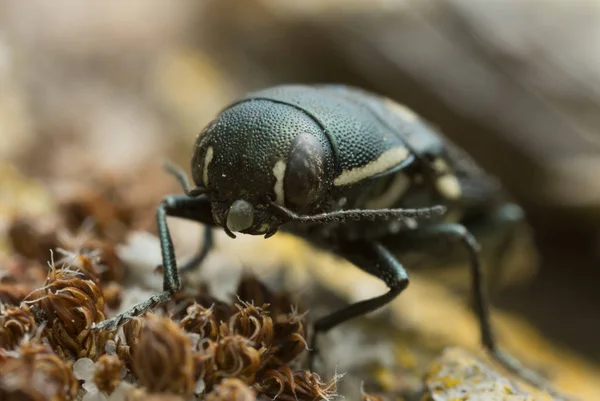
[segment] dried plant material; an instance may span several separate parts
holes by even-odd
[[[233,335],[222,338],[217,342],[209,345],[210,352],[213,358],[204,358],[204,378],[207,388],[211,388],[223,379],[235,377],[248,384],[252,384],[258,371],[262,365],[262,355],[267,350],[257,350],[252,343],[247,338],[237,335]]]
[[[192,305],[197,304],[206,309],[210,308],[217,322],[226,321],[235,313],[235,309],[230,304],[216,298],[212,295],[206,283],[201,283],[195,293],[191,294],[184,291],[178,293],[173,296],[170,305],[174,305],[167,310],[172,313],[172,318],[175,320],[182,320],[185,316],[188,308]]]
[[[256,305],[262,305],[266,304],[270,305],[270,311],[273,317],[281,314],[288,313],[293,307],[298,308],[291,300],[289,294],[285,292],[279,292],[277,293],[270,290],[265,284],[260,281],[253,275],[249,273],[245,273],[242,277],[236,291],[236,294],[239,299],[243,301],[250,302]]]
[[[32,342],[26,342],[9,355],[5,354],[5,358],[0,360],[0,399],[4,401],[22,401],[26,400],[45,401],[74,400],[77,394],[78,383],[69,364],[54,354],[50,348],[44,345]]]
[[[123,286],[120,284],[115,282],[111,282],[104,285],[102,289],[106,305],[112,309],[116,309],[120,306],[123,299]]]
[[[228,323],[223,322],[220,327],[220,334],[224,337],[230,335],[240,335],[251,341],[257,349],[270,347],[274,336],[273,322],[267,311],[268,305],[266,304],[261,307],[257,307],[250,303],[242,302],[235,305],[238,311],[229,319]]]
[[[121,382],[124,365],[122,361],[115,355],[102,355],[98,360],[95,365],[93,380],[99,390],[108,394],[112,393],[119,383]]]
[[[109,238],[115,241],[120,241],[124,239],[126,234],[126,228],[131,225],[133,216],[132,211],[121,197],[115,183],[110,184],[106,183],[100,183],[92,189],[82,190],[74,195],[69,199],[62,202],[59,208],[62,216],[67,226],[71,231],[75,231],[84,224],[90,218],[94,223],[95,232],[102,238]]]
[[[75,234],[72,234],[67,231],[62,231],[58,236],[58,242],[61,247],[56,250],[64,256],[57,263],[67,265],[74,269],[78,269],[87,273],[93,278],[98,279],[101,283],[114,282],[122,282],[125,276],[125,265],[118,256],[115,247],[115,243],[97,238],[93,232],[93,226],[88,220],[79,228]]]
[[[140,334],[143,324],[143,318],[137,317],[129,321],[122,326],[123,336],[117,336],[114,342],[110,340],[107,344],[114,348],[116,354],[126,364],[127,368],[131,370],[132,362],[132,351],[136,344],[139,342]]]
[[[209,393],[204,398],[205,401],[256,401],[256,392],[244,382],[235,378],[228,378],[230,379],[225,379],[221,382]]]
[[[43,231],[34,226],[31,221],[24,218],[18,218],[13,220],[8,229],[8,236],[12,249],[17,253],[25,258],[34,260],[44,264],[47,259],[49,250],[57,248],[57,236],[55,230],[47,230]]]
[[[0,347],[8,350],[16,347],[25,334],[33,332],[36,328],[36,326],[33,315],[27,306],[19,307],[8,305],[4,305],[0,303]]]
[[[34,288],[42,284],[45,280],[47,276],[47,263],[45,259],[43,264],[35,260],[31,260],[15,254],[14,256],[3,260],[0,263],[0,282],[4,284],[13,284],[23,286],[30,286]],[[48,256],[49,252],[45,254]]]
[[[105,319],[104,308],[104,300],[101,290],[93,280],[87,278],[81,273],[66,269],[57,269],[52,262],[45,285],[28,296],[24,303],[30,306],[37,320],[44,318],[47,322],[45,333],[47,338],[54,349],[62,356],[68,359],[75,359],[83,357],[88,357],[94,360],[102,353],[104,345],[110,336],[110,332],[93,330],[92,325]]]
[[[149,392],[155,393],[164,392],[179,394],[189,397],[193,394],[195,387],[195,366],[192,351],[191,341],[177,324],[170,319],[153,315],[147,315],[143,320],[143,324],[139,333],[139,340],[132,345],[132,363],[133,371],[140,383],[148,388]]]
[[[288,366],[283,366],[276,370],[267,370],[264,374],[260,383],[255,386],[259,392],[268,396],[274,399],[276,398],[283,401],[303,401],[326,400],[331,400],[337,397],[337,388],[336,383],[342,377],[337,375],[328,382],[323,382],[318,374],[307,371],[299,371],[293,372]]]
[[[287,313],[280,313],[275,316],[274,335],[270,351],[271,355],[271,359],[268,365],[273,368],[291,362],[308,349],[308,344],[306,340],[306,322],[307,312],[300,314],[296,308],[292,308],[291,312]]]
[[[6,305],[18,305],[33,291],[33,287],[28,285],[16,284],[11,283],[9,284],[0,283],[0,302]]]
[[[198,334],[203,339],[217,340],[219,335],[219,325],[216,317],[213,311],[213,306],[207,308],[196,303],[192,304],[186,310],[187,314],[180,322],[181,327],[188,332]]]

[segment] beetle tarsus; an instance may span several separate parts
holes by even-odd
[[[175,292],[179,291],[181,284],[175,258],[174,249],[166,220],[169,210],[184,207],[187,203],[182,201],[178,202],[179,197],[173,196],[162,201],[157,210],[156,216],[163,261],[163,291],[159,293],[155,294],[146,301],[138,304],[113,318],[102,322],[94,326],[95,329],[105,329],[112,330],[135,317],[143,314],[159,305],[168,301]]]
[[[140,316],[166,302],[171,298],[174,292],[170,291],[163,291],[163,292],[155,294],[146,301],[137,304],[127,311],[112,318],[101,322],[93,326],[93,329],[98,330],[105,330],[112,331],[136,317]]]
[[[491,326],[490,320],[489,305],[483,273],[479,258],[479,245],[475,237],[461,224],[440,224],[417,231],[415,235],[434,236],[444,236],[456,240],[462,244],[469,254],[472,283],[471,284],[474,297],[474,308],[480,324],[481,340],[482,344],[499,363],[507,369],[535,387],[543,389],[556,398],[562,400],[569,399],[557,392],[548,381],[535,372],[525,367],[516,359],[498,349],[494,333]]]

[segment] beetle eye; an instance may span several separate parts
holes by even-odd
[[[317,203],[321,199],[326,187],[324,178],[325,176],[325,153],[322,145],[316,137],[310,134],[305,133],[297,135],[292,143],[290,153],[285,170],[284,185],[285,200],[288,205],[299,210]]]

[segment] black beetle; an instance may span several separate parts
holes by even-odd
[[[315,322],[311,343],[313,350],[317,333],[324,332],[345,321],[378,309],[398,296],[408,286],[408,275],[396,257],[421,245],[427,250],[433,240],[450,240],[461,245],[469,257],[476,314],[479,318],[482,343],[503,365],[538,386],[544,386],[544,381],[498,349],[491,327],[479,256],[479,244],[469,228],[487,227],[494,221],[498,229],[520,218],[519,208],[506,200],[498,183],[479,168],[468,156],[408,109],[387,99],[351,87],[330,85],[316,86],[287,85],[254,92],[227,107],[196,139],[191,165],[195,188],[191,188],[184,173],[175,167],[168,167],[181,183],[187,194],[166,197],[157,210],[157,221],[163,259],[164,291],[115,318],[99,323],[96,328],[112,328],[168,300],[181,286],[172,243],[166,221],[168,215],[206,223],[203,250],[181,269],[185,270],[200,264],[212,245],[211,227],[220,226],[233,238],[235,232],[270,237],[280,228],[301,236],[315,245],[334,252],[388,284],[389,293],[350,305]]]

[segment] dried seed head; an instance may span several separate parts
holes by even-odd
[[[240,335],[248,339],[254,344],[256,348],[268,348],[271,344],[274,335],[273,322],[267,311],[268,305],[263,305],[263,307],[257,307],[249,303],[243,302],[235,305],[238,311],[230,318],[228,323],[222,323],[220,329],[221,336],[236,335]]]
[[[33,288],[28,285],[12,284],[6,284],[0,283],[0,302],[6,305],[18,305],[32,292]]]
[[[110,309],[116,309],[120,306],[123,299],[123,287],[121,284],[114,282],[110,282],[105,284],[102,289],[106,304]]]
[[[44,286],[30,294],[24,302],[31,307],[33,313],[37,316],[44,316],[47,321],[45,333],[51,345],[63,358],[72,359],[88,357],[94,360],[103,352],[104,344],[110,336],[110,332],[92,330],[92,325],[105,319],[104,308],[104,299],[100,289],[94,281],[86,278],[80,273],[67,269],[56,269],[53,263]]]
[[[222,381],[209,393],[204,397],[205,401],[256,401],[256,392],[244,382],[235,378],[229,378]]]
[[[267,370],[262,377],[261,383],[255,386],[259,392],[272,398],[277,398],[283,401],[299,401],[330,400],[337,396],[337,389],[336,384],[341,376],[336,376],[327,382],[323,382],[318,374],[307,371],[302,371],[292,372],[290,368],[285,365],[276,370]]]
[[[252,384],[258,371],[261,367],[262,363],[262,357],[264,350],[257,350],[247,338],[237,335],[233,335],[222,338],[217,342],[212,344],[210,348],[213,358],[206,358],[205,365],[204,381],[209,389],[225,378],[235,377],[248,384]]]
[[[270,305],[270,311],[273,317],[283,313],[288,313],[294,305],[287,293],[276,293],[272,291],[265,285],[261,282],[253,275],[246,273],[241,279],[236,292],[237,296],[240,300],[252,303],[256,305],[262,305],[266,304]]]
[[[7,401],[36,400],[74,400],[78,390],[78,383],[70,366],[55,354],[47,346],[31,342],[25,342],[13,353],[0,362],[0,399]]]
[[[35,323],[33,315],[27,306],[19,307],[0,304],[0,348],[8,349],[12,349],[16,347],[25,334],[33,332],[37,327]]]
[[[8,231],[8,237],[10,241],[12,249],[18,254],[28,259],[36,260],[40,263],[45,263],[47,258],[49,249],[55,249],[57,245],[57,238],[55,230],[41,230],[33,227],[32,223],[26,219],[19,218],[12,221]]]
[[[66,225],[71,231],[75,231],[85,224],[86,220],[91,219],[94,223],[94,230],[101,238],[110,238],[116,241],[122,240],[126,233],[126,228],[131,225],[132,219],[132,212],[121,197],[114,183],[109,184],[105,182],[101,183],[92,190],[83,190],[75,195],[70,199],[63,202],[60,206],[60,211]]]
[[[123,362],[115,355],[102,355],[95,364],[93,380],[99,390],[108,394],[112,393],[122,379],[122,373],[124,366]]]
[[[186,310],[187,314],[180,322],[181,327],[188,332],[198,334],[202,340],[206,338],[217,341],[219,334],[219,327],[217,319],[213,311],[213,307],[207,308],[196,303],[192,304]]]
[[[307,312],[299,314],[296,308],[292,308],[291,312],[285,314],[281,313],[275,316],[274,333],[274,337],[272,342],[272,346],[270,350],[271,356],[269,363],[269,367],[275,368],[275,367],[286,364],[292,361],[308,349],[308,344],[305,338],[306,334],[305,326]]]
[[[211,309],[213,315],[214,315],[217,322],[225,321],[229,319],[235,311],[234,310],[231,305],[216,298],[211,295],[208,286],[205,284],[201,284],[196,294],[191,294],[181,291],[183,292],[176,293],[172,299],[172,306],[169,310],[172,314],[172,319],[178,321],[186,317],[187,309],[192,305],[197,304],[206,309]]]
[[[73,235],[66,231],[62,231],[58,236],[58,242],[61,248],[57,248],[57,251],[63,255],[63,258],[56,263],[68,265],[74,270],[80,270],[84,272],[91,278],[98,282],[106,283],[114,281],[118,282],[122,282],[125,276],[125,265],[118,256],[116,250],[114,243],[94,237],[91,224],[85,224]]]
[[[138,317],[132,319],[122,326],[123,333],[123,337],[118,337],[116,344],[116,352],[120,359],[126,362],[127,365],[130,369],[132,365],[132,349],[138,344],[143,324],[143,318]]]
[[[195,376],[191,342],[183,330],[174,322],[170,319],[153,315],[147,315],[143,320],[143,325],[139,334],[138,342],[132,345],[132,363],[133,371],[142,385],[146,386],[150,392],[156,393],[161,392],[167,392],[184,395],[188,397],[193,394],[195,387]]]

